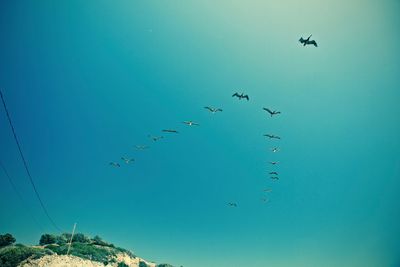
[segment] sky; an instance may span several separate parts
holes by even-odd
[[[143,1],[73,0],[69,1],[0,1],[0,85],[24,154],[40,195],[50,215],[63,231],[70,231],[76,221],[78,232],[100,236],[148,260],[192,267],[273,266],[326,267],[337,266],[350,267],[400,266],[400,210],[398,189],[400,185],[400,79],[398,75],[400,68],[400,1],[293,0]],[[0,233],[10,232],[23,244],[37,244],[42,233],[58,233],[42,210],[26,174],[2,106],[0,112],[0,159],[22,196],[22,200],[17,196],[5,174],[0,169]],[[301,46],[298,39],[312,35],[319,47]],[[250,101],[231,98],[234,92],[249,94]],[[262,107],[280,110],[281,114],[271,118]],[[211,115],[204,106],[220,107],[224,111]],[[266,140],[264,133],[280,135],[282,140]],[[135,157],[135,163],[126,165],[120,157]],[[153,143],[148,134],[166,136],[161,140]],[[278,171],[280,180],[269,179],[269,171]],[[201,125],[190,127],[181,123],[190,119]],[[149,150],[137,151],[134,145],[149,145]],[[166,128],[177,129],[179,134],[161,133]],[[108,162],[120,162],[121,168],[113,168]],[[269,150],[276,146],[281,149],[276,154]],[[279,161],[278,166],[271,166],[268,161]],[[236,208],[227,206],[230,201],[238,204]]]

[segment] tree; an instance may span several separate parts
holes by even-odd
[[[89,238],[85,236],[85,235],[81,233],[78,233],[74,235],[72,239],[72,242],[89,243]]]
[[[43,246],[43,245],[52,244],[56,243],[56,236],[49,234],[43,234],[40,239],[39,244]]]
[[[0,235],[0,247],[9,246],[7,245],[12,245],[16,240],[11,234],[7,233],[3,235]]]

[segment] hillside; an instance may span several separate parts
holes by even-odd
[[[104,267],[102,266],[112,267],[173,267],[168,264],[156,264],[145,260],[135,255],[131,252],[125,249],[117,247],[110,243],[103,241],[100,237],[88,238],[82,234],[78,234],[73,237],[69,255],[67,255],[68,247],[69,234],[65,234],[58,236],[46,234],[40,238],[39,246],[27,246],[20,244],[14,245],[15,239],[10,239],[6,242],[0,243],[0,267],[80,267],[84,266],[97,267]],[[0,239],[4,236],[1,234]]]

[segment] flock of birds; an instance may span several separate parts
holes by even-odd
[[[310,45],[318,46],[315,40],[310,40],[311,34],[306,40],[302,36],[299,41],[303,46]],[[235,92],[232,96],[240,100],[245,100],[249,101],[250,99],[247,94]],[[281,114],[281,111],[273,110],[269,108],[263,107],[263,110],[267,112],[271,117]],[[272,192],[272,188],[267,188],[263,190],[264,195],[261,199],[263,203],[268,203],[269,199],[266,194]],[[271,180],[279,180],[279,173],[274,169],[268,172]],[[224,111],[220,108],[217,108],[209,106],[203,108],[211,113],[214,114]],[[150,135],[149,133],[148,138],[155,142],[165,138],[163,135]],[[268,133],[263,135],[270,140],[279,140],[282,138],[277,135]],[[121,157],[120,160],[126,164],[130,164],[135,162],[134,158]],[[179,131],[175,129],[162,129],[161,132],[169,134],[179,134]],[[200,126],[200,124],[196,122],[190,120],[188,121],[182,121],[182,123],[188,126]],[[134,147],[138,150],[145,150],[151,147],[147,145],[137,145]],[[118,162],[110,162],[109,165],[116,168],[120,168],[121,164]],[[271,148],[271,153],[276,153],[280,151],[279,147],[275,146]],[[227,205],[235,208],[239,205],[235,202],[228,202]],[[276,161],[269,161],[269,164],[275,167],[280,162]]]

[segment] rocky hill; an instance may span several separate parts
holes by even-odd
[[[1,243],[1,237],[5,235],[0,235],[0,267],[81,267],[85,266],[92,267],[101,267],[105,266],[110,267],[173,267],[168,264],[156,264],[145,260],[135,255],[131,252],[125,249],[117,247],[110,243],[103,241],[100,237],[88,238],[82,234],[78,234],[73,237],[69,253],[67,254],[70,236],[69,234],[64,234],[59,236],[46,234],[41,237],[39,246],[27,246],[20,244],[14,245],[15,239]]]

